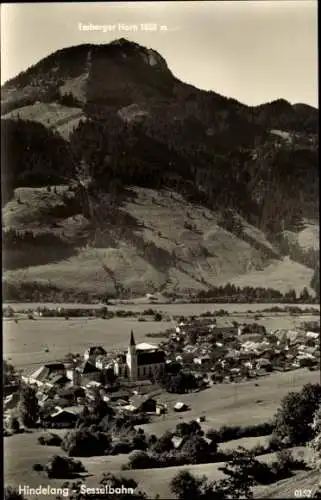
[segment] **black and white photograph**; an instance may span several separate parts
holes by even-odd
[[[4,500],[200,500],[321,498],[321,398],[320,333],[318,27],[318,0],[182,1],[2,3],[1,8],[1,149]]]

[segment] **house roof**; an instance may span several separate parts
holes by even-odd
[[[55,374],[55,372],[66,369],[63,363],[50,363],[42,366],[30,375],[30,378],[34,379],[40,382],[44,381],[48,379],[50,375]]]
[[[144,343],[137,344],[136,349],[139,350],[157,350],[159,346],[151,344],[143,342]]]
[[[164,351],[158,350],[150,352],[138,351],[137,354],[137,362],[138,366],[141,365],[147,365],[159,363],[164,363],[165,361],[165,355]]]
[[[181,402],[177,402],[174,406],[174,409],[179,410],[185,408],[187,408],[187,405],[185,403]]]
[[[100,372],[100,370],[95,366],[88,361],[86,361],[82,363],[76,368],[80,373],[84,374],[91,373]]]
[[[120,390],[118,391],[117,391],[110,393],[107,394],[110,399],[113,400],[117,399],[128,398],[130,395],[129,391],[124,390]]]
[[[63,370],[65,368],[64,363],[60,362],[56,363],[48,363],[44,365],[44,366],[50,370],[50,372],[58,370]]]
[[[82,414],[84,407],[85,406],[77,406],[67,407],[61,408],[57,408],[57,406],[55,410],[50,416],[53,418],[55,418],[62,415],[63,414],[70,417],[77,417]]]
[[[86,354],[98,356],[99,355],[106,355],[107,353],[105,349],[101,346],[90,346],[85,352]]]
[[[175,449],[177,449],[181,447],[186,440],[186,437],[181,437],[174,435],[171,440]]]
[[[138,395],[131,397],[130,401],[132,406],[133,406],[138,409],[142,404],[148,401],[154,401],[156,402],[154,398],[153,398],[147,394],[145,395]]]
[[[70,381],[65,375],[57,374],[51,373],[53,374],[49,374],[48,378],[48,382],[55,385],[56,384],[66,384],[70,382]]]

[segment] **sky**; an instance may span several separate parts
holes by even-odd
[[[255,105],[281,98],[286,99],[292,103],[302,102],[318,108],[317,0],[258,0],[254,1],[149,2],[89,3],[1,4],[1,84],[58,49],[85,43],[107,43],[118,38],[126,38],[158,51],[166,60],[170,69],[176,77],[201,89],[212,90],[228,97],[233,97],[248,105]],[[101,30],[85,31],[84,25],[99,25]],[[145,30],[147,22],[154,24],[156,29],[152,31]]]

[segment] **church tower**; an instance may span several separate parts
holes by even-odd
[[[137,380],[138,373],[137,360],[137,356],[136,345],[134,337],[133,331],[131,331],[129,347],[128,348],[126,359],[129,373],[129,378],[134,381]]]

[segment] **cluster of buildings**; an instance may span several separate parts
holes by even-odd
[[[106,385],[106,381],[110,380],[111,373],[121,381],[130,381],[134,383],[140,381],[149,379],[163,373],[165,368],[165,352],[157,346],[151,344],[143,343],[136,345],[133,332],[131,332],[129,344],[127,351],[121,353],[115,357],[108,355],[107,351],[101,346],[94,346],[90,347],[85,351],[83,359],[76,358],[67,363],[51,363],[42,366],[29,376],[23,378],[26,383],[40,387],[44,385],[62,385],[68,382],[72,385],[77,386],[85,386],[93,382],[97,384]]]
[[[217,327],[216,323],[211,320],[203,320],[200,326],[199,321],[179,324],[169,337],[167,356],[173,360],[187,366],[194,371],[211,372],[225,372],[226,380],[231,376],[233,380],[237,379],[238,375],[254,377],[279,369],[284,370],[296,369],[302,366],[317,366],[320,361],[320,336],[319,332],[306,331],[302,329],[296,330],[278,330],[267,332],[264,327],[258,325],[257,331],[248,325],[229,327]]]

